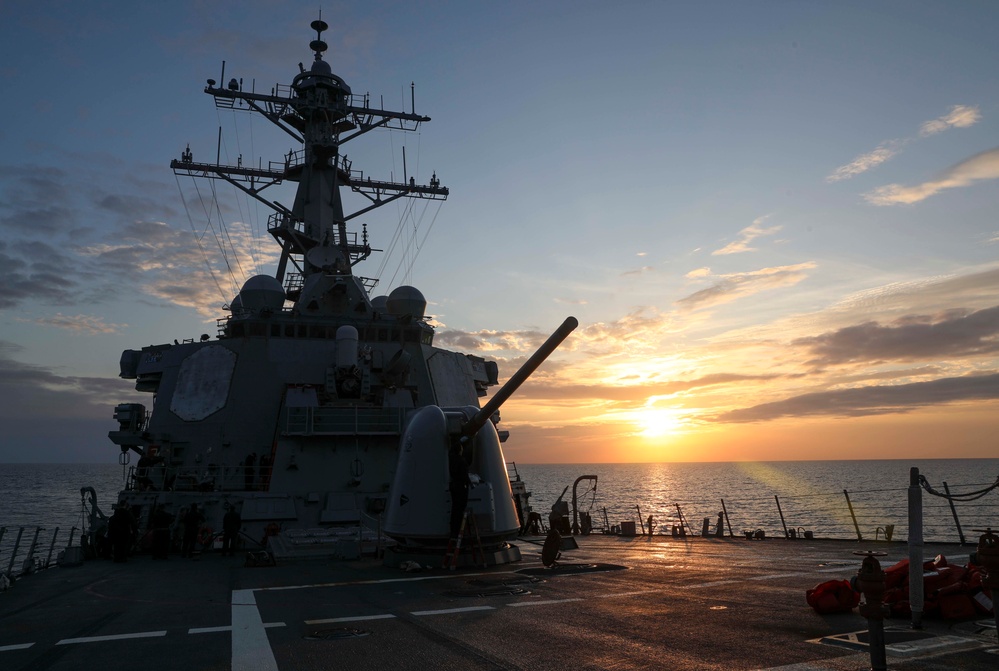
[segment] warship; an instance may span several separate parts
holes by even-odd
[[[152,394],[152,404],[121,403],[113,411],[119,427],[108,434],[129,474],[115,506],[128,509],[140,535],[151,539],[156,528],[168,528],[175,546],[185,517],[195,505],[199,516],[197,543],[203,548],[219,547],[225,512],[235,510],[241,517],[240,546],[284,557],[307,554],[351,557],[372,549],[400,562],[409,553],[442,553],[451,539],[475,530],[477,550],[493,563],[518,560],[520,552],[511,544],[530,513],[529,491],[501,450],[509,432],[498,430],[499,407],[578,324],[571,316],[482,408],[479,402],[500,379],[497,362],[434,346],[435,330],[423,295],[415,286],[397,286],[385,295],[371,296],[378,280],[355,274],[355,267],[374,253],[365,223],[360,233],[347,228],[360,217],[400,198],[443,200],[450,194],[435,172],[426,185],[404,173],[402,181],[376,179],[348,161],[343,146],[377,130],[413,131],[430,118],[411,111],[392,111],[373,107],[369,95],[356,95],[325,59],[327,22],[316,20],[311,67],[300,66],[291,83],[263,93],[244,89],[241,79],[209,79],[204,90],[219,108],[261,115],[299,144],[279,161],[255,167],[196,162],[189,145],[170,165],[176,175],[225,181],[272,210],[267,229],[281,249],[274,276],[257,274],[246,281],[219,323],[217,336],[125,350],[120,357],[120,377],[135,381],[135,390]],[[83,491],[90,511],[84,546],[95,553],[107,521],[92,491]],[[269,198],[268,188],[286,182],[298,184],[291,207]],[[361,195],[362,208],[347,212],[345,193]]]
[[[56,570],[44,570],[22,585],[0,585],[0,664],[11,670],[100,668],[276,670],[352,668],[558,671],[564,669],[767,669],[771,671],[840,671],[878,665],[871,621],[852,611],[821,616],[802,602],[806,588],[856,570],[860,554],[904,558],[904,548],[867,540],[769,539],[683,535],[594,534],[575,539],[519,532],[532,517],[526,485],[504,459],[498,409],[577,325],[571,316],[502,387],[496,362],[435,347],[425,299],[412,287],[397,287],[384,297],[369,298],[375,282],[355,275],[352,268],[375,250],[346,230],[347,221],[398,197],[445,199],[449,192],[434,176],[429,185],[372,180],[351,168],[339,146],[376,128],[415,129],[427,117],[372,109],[323,61],[325,23],[317,20],[311,67],[266,95],[244,90],[239,80],[204,88],[220,107],[258,112],[303,144],[269,169],[196,163],[189,148],[171,165],[178,174],[227,180],[264,203],[261,190],[284,181],[298,182],[297,196],[290,210],[273,201],[269,230],[282,248],[276,274],[246,281],[216,337],[124,351],[120,375],[154,397],[151,409],[129,402],[114,409],[119,428],[109,433],[128,475],[114,512],[133,520],[144,539],[166,532],[173,542],[195,505],[199,509],[198,546],[191,559],[162,561],[139,554],[122,563],[74,560],[73,551],[99,553],[107,520],[91,487],[81,492],[90,516],[82,546],[68,546]],[[926,623],[923,630],[891,625],[882,632],[881,650],[896,669],[994,669],[999,648],[988,622]],[[241,515],[239,558],[213,551],[228,511]],[[370,204],[347,216],[340,193],[349,190],[367,197]],[[955,547],[929,544],[916,552],[950,553]],[[567,507],[559,497],[558,518],[568,526]]]

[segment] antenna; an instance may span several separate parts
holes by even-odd
[[[321,39],[322,32],[328,29],[328,24],[320,19],[310,24],[313,29],[317,31],[317,38],[310,43],[310,47],[316,54],[317,59],[321,58],[321,54],[327,50],[328,46],[326,42]]]

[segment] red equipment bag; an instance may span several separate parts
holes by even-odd
[[[831,580],[817,585],[812,589],[806,591],[806,602],[817,612],[821,614],[848,612],[858,605],[860,600],[860,594],[852,589],[848,580]]]

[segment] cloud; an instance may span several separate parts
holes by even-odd
[[[654,271],[654,268],[651,266],[645,266],[634,270],[626,271],[621,274],[622,277],[635,277],[640,276],[646,273]]]
[[[767,421],[786,417],[808,417],[819,416],[852,417],[904,413],[920,408],[974,400],[999,400],[999,374],[943,378],[931,381],[897,385],[865,387],[805,394],[778,401],[730,411],[714,418],[715,422],[730,423]]]
[[[831,365],[867,361],[906,361],[987,355],[999,352],[999,306],[976,311],[954,309],[937,316],[919,315],[902,317],[887,326],[872,322],[846,327],[830,333],[794,340],[791,345],[806,347],[814,357],[809,363],[813,365]]]
[[[14,308],[24,302],[28,303],[42,301],[58,304],[71,304],[80,300],[78,279],[68,272],[53,273],[52,268],[66,269],[74,267],[68,264],[71,257],[42,242],[19,241],[7,242],[0,240],[0,309]]]
[[[12,357],[24,348],[9,342],[0,340],[0,419],[23,421],[26,417],[53,416],[66,419],[108,416],[109,398],[116,401],[124,395],[128,397],[129,382],[113,378],[63,376],[48,367],[22,363]],[[149,401],[148,395],[144,400]]]
[[[220,306],[237,293],[243,281],[257,273],[260,264],[273,262],[277,252],[261,253],[249,227],[239,222],[230,223],[222,235],[212,230],[199,239],[193,232],[174,228],[164,222],[136,221],[123,226],[116,233],[114,243],[100,243],[78,248],[79,255],[90,259],[106,273],[132,285],[141,287],[146,294],[172,304],[193,309],[208,318],[218,316]]]
[[[721,280],[709,288],[701,290],[677,301],[675,305],[686,310],[695,310],[726,303],[758,293],[762,291],[795,285],[807,278],[807,271],[816,267],[814,261],[794,265],[766,268],[745,273],[730,274],[721,276]]]
[[[550,335],[539,330],[507,331],[482,330],[472,332],[452,329],[442,331],[434,336],[434,342],[436,346],[452,347],[467,351],[484,353],[493,352],[531,352],[537,349]]]
[[[903,204],[914,204],[947,189],[969,186],[977,182],[999,178],[999,147],[980,153],[948,169],[939,178],[909,187],[898,184],[891,184],[877,188],[863,195],[866,200],[873,205],[884,206]]]
[[[887,161],[900,152],[905,143],[901,140],[891,140],[882,143],[873,151],[860,155],[851,162],[836,169],[826,177],[826,182],[832,183],[853,177],[863,173]]]
[[[99,317],[84,315],[66,316],[58,312],[55,316],[36,319],[35,323],[47,326],[52,326],[88,335],[119,333],[121,329],[128,325],[120,324],[109,324]]]
[[[723,255],[739,253],[751,251],[757,251],[748,245],[755,239],[762,236],[772,235],[781,230],[781,226],[773,226],[765,229],[762,225],[770,215],[766,215],[753,221],[751,225],[741,230],[739,234],[740,238],[732,242],[723,248],[713,251],[711,255]]]
[[[618,357],[622,349],[632,353],[649,350],[657,350],[662,339],[676,330],[675,318],[671,315],[660,313],[657,309],[642,306],[634,309],[623,317],[612,322],[595,322],[577,329],[567,342],[575,348],[589,348],[592,355],[599,355],[604,351]]]
[[[913,138],[901,138],[882,142],[872,151],[859,156],[849,163],[837,168],[826,177],[826,182],[832,183],[851,178],[872,169],[896,156]],[[952,128],[964,128],[975,124],[982,118],[978,106],[954,105],[944,116],[922,123],[917,137],[927,137]]]
[[[925,122],[921,127],[919,133],[920,137],[926,137],[946,130],[950,128],[964,128],[976,124],[981,118],[981,114],[977,106],[954,105],[947,114],[933,120]]]
[[[995,287],[999,285],[999,268],[995,267],[959,275],[938,276],[887,284],[847,295],[832,307],[832,311],[840,315],[846,321],[852,321],[850,315],[860,315],[876,313],[885,317],[891,315],[902,316],[913,313],[937,313],[952,306],[963,306],[969,309],[980,309],[991,307],[995,297]]]
[[[711,271],[709,267],[702,267],[697,269],[690,271],[684,275],[685,279],[699,279],[709,277],[711,276]]]
[[[634,384],[576,385],[560,383],[556,381],[539,383],[529,379],[518,392],[518,397],[553,400],[586,399],[646,402],[649,398],[657,396],[669,396],[696,388],[746,382],[768,381],[781,376],[772,374],[758,375],[745,375],[725,373],[716,373],[689,380],[678,380],[661,383],[643,384]]]

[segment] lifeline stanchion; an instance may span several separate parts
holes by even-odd
[[[857,520],[849,495],[848,490],[844,489],[843,491],[856,532],[859,541],[863,540],[862,536]]]
[[[774,495],[780,517],[784,531],[784,537],[788,539],[789,535],[787,527],[778,496],[779,495]]]
[[[730,538],[734,536],[728,514],[724,499],[722,497],[721,501],[722,509],[728,529]]]
[[[908,552],[910,569],[909,574],[909,588],[911,615],[911,625],[913,629],[921,629],[924,604],[924,583],[921,569],[923,562],[923,537],[922,492],[918,467],[911,467],[910,472],[910,485],[908,489]]]
[[[860,614],[868,619],[869,649],[871,661],[871,671],[887,671],[885,646],[883,598],[885,589],[885,575],[876,557],[886,556],[886,552],[862,551],[854,551],[854,555],[865,556],[861,567],[853,581],[853,588],[864,595],[866,601],[859,607]]]

